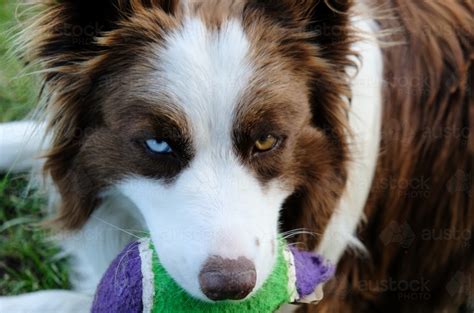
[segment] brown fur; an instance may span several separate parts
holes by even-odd
[[[297,190],[287,201],[282,212],[282,231],[288,231],[298,228],[310,229],[316,236],[301,235],[292,239],[303,244],[304,248],[313,249],[319,241],[345,185],[346,177],[346,165],[348,161],[347,137],[346,104],[341,96],[350,97],[345,68],[351,65],[347,57],[352,54],[349,47],[354,38],[349,33],[349,13],[350,3],[329,2],[342,12],[347,14],[335,14],[331,20],[325,20],[335,12],[326,2],[303,1],[250,1],[243,13],[248,14],[246,21],[259,21],[254,28],[251,23],[246,26],[251,37],[257,66],[262,72],[261,77],[266,80],[276,77],[272,88],[279,88],[276,80],[298,82],[306,81],[307,91],[295,87],[283,89],[285,94],[291,95],[303,103],[309,100],[312,123],[299,130],[299,138],[295,143],[290,167],[283,167],[290,179]],[[324,31],[325,27],[347,30],[335,34]],[[290,71],[298,75],[292,78],[285,70]],[[267,60],[278,60],[277,66]],[[265,55],[269,58],[259,59],[258,55]],[[288,106],[292,101],[284,101]],[[286,97],[278,96],[280,101]],[[283,74],[286,78],[279,77]]]
[[[139,167],[144,174],[146,162],[132,165],[141,158],[128,151],[119,151],[116,147],[126,148],[124,141],[109,126],[106,117],[102,113],[107,107],[102,96],[105,92],[113,94],[123,81],[113,75],[127,67],[132,58],[144,55],[145,43],[155,42],[159,43],[165,31],[177,26],[173,15],[177,7],[170,1],[143,2],[137,1],[103,4],[98,6],[90,1],[59,3],[43,2],[47,9],[31,26],[39,36],[29,39],[29,57],[49,71],[43,78],[47,91],[47,105],[46,110],[50,120],[49,128],[53,138],[52,147],[47,156],[45,172],[51,176],[61,195],[61,202],[54,224],[65,230],[77,229],[85,223],[92,212],[101,203],[97,194],[120,177],[117,173],[122,169],[122,174],[135,172]],[[168,178],[186,163],[184,159],[184,164],[169,164],[165,162],[158,173],[151,174],[149,171],[147,176]],[[123,125],[123,129],[131,131],[130,127]],[[132,138],[128,137],[125,143],[129,143]],[[112,123],[117,128],[120,123]]]
[[[472,82],[473,6],[464,1],[398,1],[375,1],[374,5],[393,15],[379,21],[382,29],[401,29],[391,40],[406,43],[384,49],[385,65],[384,116],[382,148],[372,192],[365,211],[368,222],[360,228],[360,237],[371,255],[366,259],[346,254],[338,267],[337,277],[326,288],[326,299],[317,309],[321,312],[420,312],[446,309],[453,313],[468,297],[467,285],[457,284],[448,295],[446,285],[458,272],[463,273],[472,289],[473,263],[472,240],[421,240],[423,230],[454,230],[472,232],[474,225],[472,174],[474,143],[470,130],[474,117],[472,93],[468,88]],[[182,12],[178,1],[118,1],[114,4],[97,4],[90,1],[65,1],[60,4],[47,3],[46,12],[32,25],[33,35],[29,41],[29,59],[41,64],[49,72],[44,76],[53,144],[44,171],[51,175],[63,198],[56,224],[73,231],[83,225],[99,202],[98,194],[126,172],[161,178],[173,178],[192,156],[192,144],[185,140],[176,144],[185,148],[188,157],[180,163],[158,168],[134,147],[122,146],[145,128],[171,127],[176,137],[186,138],[187,121],[167,102],[167,110],[153,111],[145,117],[128,108],[135,100],[143,104],[133,107],[145,112],[154,98],[135,84],[149,69],[150,45],[161,46],[164,34],[180,26]],[[292,239],[311,249],[317,245],[344,189],[348,159],[346,108],[342,97],[351,98],[345,69],[349,66],[350,46],[355,39],[349,20],[352,1],[249,0],[245,1],[215,0],[194,5],[193,13],[203,18],[208,26],[217,30],[224,20],[240,15],[251,42],[253,57],[261,78],[272,79],[273,88],[263,88],[263,82],[255,81],[255,90],[244,96],[235,134],[239,154],[263,180],[286,174],[286,181],[297,190],[287,201],[282,212],[282,231],[304,228],[316,233],[316,237],[301,235]],[[247,157],[253,130],[276,125],[286,129],[291,138],[283,142],[284,153],[251,160]],[[410,301],[399,290],[378,288],[381,282],[389,279],[399,282],[429,280],[429,299]],[[406,223],[416,238],[409,246],[391,242],[384,244],[381,239],[390,225],[400,226]],[[416,197],[417,187],[403,185],[427,177],[426,193]],[[462,135],[427,133],[440,130],[464,130]],[[274,99],[281,99],[284,110],[272,114]],[[74,35],[70,30],[75,27],[92,30]],[[123,84],[123,77],[128,77],[130,83]],[[314,307],[301,308],[309,313]],[[290,94],[293,101],[283,101]]]
[[[391,2],[377,1],[377,5],[392,15],[379,21],[383,29],[402,28],[390,40],[404,43],[384,48],[385,68],[384,110],[381,154],[373,187],[366,209],[367,223],[360,227],[360,237],[370,253],[369,258],[358,258],[348,252],[339,264],[337,276],[326,289],[326,299],[314,312],[469,312],[466,302],[474,293],[474,212],[473,191],[474,139],[471,128],[474,121],[474,102],[472,92],[472,82],[474,51],[473,6],[466,1],[409,1],[400,0]],[[383,283],[393,281],[392,287]],[[405,283],[413,284],[407,290]]]

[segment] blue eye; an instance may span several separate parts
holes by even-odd
[[[146,140],[145,144],[149,150],[155,153],[162,154],[168,154],[174,151],[172,149],[170,146],[166,141],[154,139],[148,139],[150,140]]]

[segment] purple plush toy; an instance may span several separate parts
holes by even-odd
[[[160,263],[150,239],[144,239],[128,245],[120,255],[116,258],[107,271],[98,287],[92,309],[93,313],[112,313],[122,312],[126,313],[175,312],[239,313],[248,312],[275,312],[282,304],[298,302],[310,302],[318,300],[316,291],[320,285],[331,277],[334,271],[332,266],[326,264],[320,256],[307,252],[303,252],[289,246],[282,240],[273,272],[261,288],[245,300],[239,301],[204,302],[190,296],[174,282]]]

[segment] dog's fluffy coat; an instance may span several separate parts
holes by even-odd
[[[471,236],[465,240],[423,240],[423,231],[452,231],[471,234],[474,229],[472,174],[474,143],[470,129],[474,120],[474,105],[471,90],[474,31],[473,6],[466,2],[365,1],[364,5],[350,1],[241,0],[186,1],[118,0],[96,3],[92,1],[44,3],[45,11],[33,20],[25,44],[27,51],[25,57],[45,68],[43,94],[49,123],[50,145],[44,168],[59,194],[54,224],[62,230],[76,232],[65,246],[79,260],[81,277],[77,289],[92,291],[110,259],[130,238],[122,234],[105,232],[103,221],[121,228],[147,228],[160,247],[164,265],[184,288],[201,298],[194,277],[201,261],[209,252],[235,258],[244,253],[256,261],[261,285],[271,264],[278,223],[280,232],[301,229],[309,231],[290,238],[307,249],[316,249],[338,264],[337,277],[326,286],[326,299],[316,308],[322,312],[394,312],[455,311],[473,299],[474,256]],[[169,139],[179,157],[171,159],[147,155],[140,144],[150,136]],[[378,288],[381,282],[389,280],[397,282],[426,281],[428,298],[407,298],[404,290]],[[273,152],[257,156],[251,152],[253,140],[265,132],[280,136],[280,144]],[[82,232],[104,237],[83,248],[77,241]],[[404,226],[414,237],[408,245],[393,237]],[[195,231],[177,241],[173,227],[188,228]],[[350,244],[367,249],[367,256],[353,255],[348,248]],[[466,280],[449,289],[446,285],[460,272]],[[375,32],[385,44],[366,43]],[[94,254],[103,253],[103,260],[88,260]],[[314,307],[302,307],[300,312],[310,312]],[[160,212],[166,206],[173,214]]]

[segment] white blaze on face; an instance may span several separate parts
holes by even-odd
[[[262,184],[251,171],[242,165],[234,151],[232,136],[236,111],[241,96],[249,83],[253,73],[251,64],[248,60],[249,43],[239,22],[231,21],[223,25],[218,32],[210,32],[199,19],[187,19],[180,29],[167,37],[163,48],[157,48],[157,65],[161,70],[156,73],[160,88],[180,106],[190,124],[195,155],[189,164],[171,184],[141,177],[132,177],[119,183],[119,189],[134,202],[142,213],[147,223],[161,261],[168,272],[184,289],[197,298],[206,299],[200,288],[198,277],[204,261],[212,255],[233,259],[245,257],[254,262],[257,274],[256,290],[260,287],[271,272],[275,259],[273,246],[277,237],[279,211],[284,200],[290,194],[277,181],[271,182],[263,188]]]

